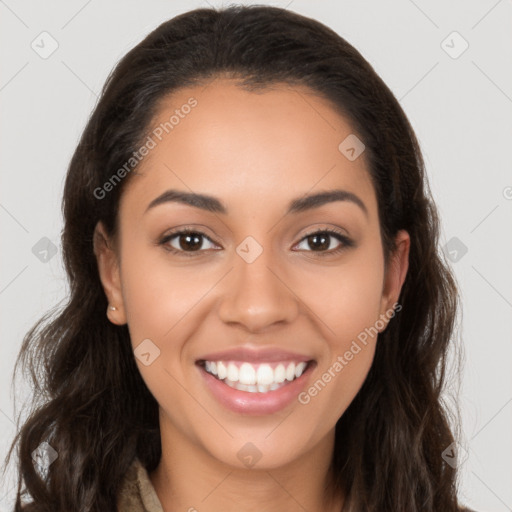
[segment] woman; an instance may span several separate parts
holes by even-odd
[[[438,216],[429,192],[418,142],[396,98],[359,53],[336,33],[318,22],[276,7],[236,6],[220,10],[196,9],[162,24],[122,59],[108,80],[69,166],[64,193],[63,251],[70,284],[70,300],[54,319],[45,318],[25,337],[19,361],[28,366],[44,361],[43,405],[38,405],[19,432],[20,481],[15,511],[22,509],[22,481],[31,500],[22,510],[137,511],[216,510],[403,511],[460,511],[456,490],[455,438],[440,399],[445,377],[445,361],[455,323],[458,297],[454,278],[438,252]]]

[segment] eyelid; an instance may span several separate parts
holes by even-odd
[[[326,225],[322,225],[312,228],[305,233],[301,236],[300,241],[307,237],[315,234],[322,233],[337,234],[345,238],[350,238],[347,232],[341,229],[334,226]]]

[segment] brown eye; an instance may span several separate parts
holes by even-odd
[[[322,233],[320,234],[316,234],[310,235],[306,238],[310,247],[313,249],[324,250],[328,250],[330,246],[331,242],[330,238],[332,238],[331,235],[326,234]]]
[[[336,253],[347,247],[350,247],[354,245],[350,239],[344,235],[333,230],[323,230],[308,234],[301,241],[299,245],[306,245],[302,248],[308,252],[326,253],[331,254]],[[338,244],[333,240],[337,240]]]
[[[179,248],[186,251],[195,251],[200,249],[202,245],[202,235],[195,233],[189,233],[185,234],[181,234],[177,236]]]
[[[210,249],[218,247],[203,233],[198,231],[188,230],[183,230],[181,231],[172,233],[165,236],[160,242],[168,251],[175,253],[179,253],[183,255],[193,255],[193,253],[199,253],[207,249]],[[210,247],[205,247],[205,242],[210,244]]]

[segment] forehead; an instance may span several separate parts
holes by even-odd
[[[342,188],[362,196],[371,214],[376,214],[376,200],[368,171],[364,152],[356,159],[347,158],[345,141],[352,142],[355,133],[348,121],[334,110],[331,104],[304,86],[280,84],[255,92],[244,90],[232,79],[216,79],[210,83],[181,89],[163,98],[147,132],[154,144],[137,168],[124,195],[131,199],[147,203],[157,194],[168,188],[174,188],[217,196],[246,209],[253,200],[261,204],[282,203],[301,195],[336,188]]]

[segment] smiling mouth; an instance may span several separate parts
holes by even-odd
[[[313,360],[307,361],[288,361],[260,363],[255,364],[244,361],[212,361],[200,360],[196,363],[204,371],[228,386],[235,389],[252,393],[266,393],[277,390],[286,386],[301,376],[314,362]]]

